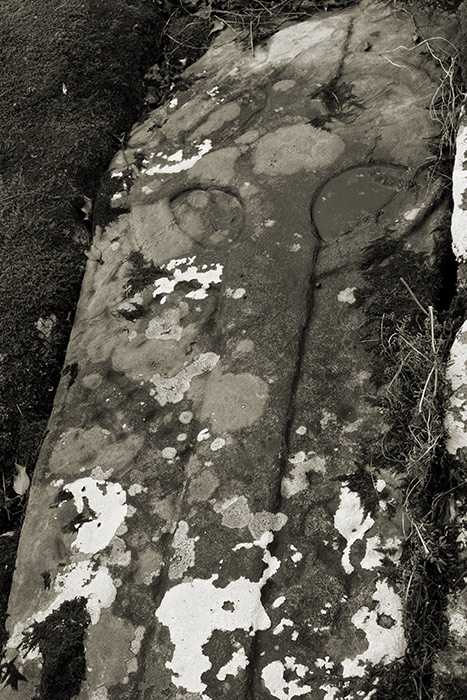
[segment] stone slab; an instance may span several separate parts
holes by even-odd
[[[446,375],[448,390],[445,424],[447,435],[446,449],[455,461],[459,473],[466,473],[467,463],[467,320],[464,320],[453,341],[447,365]],[[454,692],[466,684],[467,674],[466,662],[467,646],[467,576],[461,574],[447,597],[446,617],[447,621],[447,638],[445,646],[438,655],[436,666],[435,685],[436,697],[443,698],[445,688],[452,687]],[[457,136],[453,178],[453,210],[451,224],[453,251],[458,264],[458,294],[465,294],[466,281],[467,243],[467,211],[465,205],[467,190],[466,164],[465,157],[467,146],[467,121],[464,110],[462,110]],[[461,565],[467,561],[466,545],[467,505],[462,484],[450,494],[449,513],[451,523],[457,530],[457,539],[459,550],[459,560]]]
[[[419,51],[403,52],[397,69],[384,53],[412,41],[412,25],[381,2],[365,2],[351,9],[285,27],[253,54],[223,33],[204,57],[186,72],[187,88],[133,129],[124,152],[117,153],[111,165],[113,221],[95,234],[61,382],[30,496],[9,608],[9,653],[28,680],[5,699],[30,700],[40,686],[43,669],[39,649],[21,647],[32,624],[45,621],[67,601],[84,599],[90,620],[85,637],[86,678],[81,685],[80,700],[149,699],[153,700],[266,699],[353,700],[374,695],[379,676],[371,672],[403,657],[405,648],[400,591],[388,580],[383,558],[398,562],[403,538],[401,496],[395,477],[381,472],[372,484],[370,465],[362,462],[361,447],[385,431],[384,419],[376,407],[369,357],[359,339],[363,312],[355,303],[355,290],[362,288],[361,262],[366,246],[385,236],[415,250],[431,251],[431,240],[423,224],[437,196],[415,177],[428,155],[428,142],[438,131],[427,110],[439,79],[435,66]],[[317,229],[314,211],[326,201],[325,189],[343,172],[360,177],[359,167],[367,167],[370,179],[390,193],[382,206],[366,210],[326,236]],[[353,477],[361,469],[375,505],[370,512]],[[390,178],[377,168],[394,165],[397,171]]]

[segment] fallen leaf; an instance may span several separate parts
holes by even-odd
[[[220,31],[225,28],[225,24],[221,19],[217,18],[215,18],[212,23],[212,27],[209,33],[210,34]]]
[[[4,683],[6,687],[7,686],[11,686],[16,692],[18,689],[18,680],[27,681],[27,678],[17,669],[15,665],[16,657],[11,661],[6,661],[0,664],[0,683]]]
[[[209,20],[211,16],[212,10],[212,0],[208,0],[198,11],[194,13],[194,16],[200,17],[202,19]],[[195,7],[198,4],[200,3],[195,3]]]
[[[62,84],[62,93],[65,95],[67,95],[68,90],[67,86],[63,81]]]
[[[13,489],[15,493],[21,496],[25,494],[28,489],[30,485],[30,480],[26,472],[26,468],[16,463],[15,465],[17,472],[13,482]]]
[[[85,195],[83,195],[83,205],[80,210],[84,213],[84,220],[90,220],[90,216],[92,212],[93,204],[91,199]]]

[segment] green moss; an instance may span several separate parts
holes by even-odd
[[[157,278],[162,277],[170,276],[169,272],[165,271],[158,267],[151,261],[147,260],[140,251],[132,251],[127,259],[131,267],[127,283],[127,295],[132,296],[139,292],[143,291],[146,287],[154,283]],[[128,319],[132,320],[138,316]]]
[[[25,499],[18,498],[12,489],[15,462],[33,469],[58,383],[85,263],[84,248],[91,243],[80,212],[84,195],[94,200],[101,175],[143,105],[144,89],[143,76],[148,64],[158,57],[160,30],[165,21],[154,0],[67,0],[47,0],[33,4],[18,0],[4,0],[0,5],[0,54],[3,67],[0,118],[2,141],[0,160],[0,249],[2,272],[0,279],[0,449],[4,487],[0,491],[0,533],[21,525]],[[35,327],[38,320],[53,315],[57,320],[51,336],[46,342]],[[0,624],[3,623],[11,576],[0,578]],[[5,548],[12,558],[8,569],[14,565],[14,548]]]
[[[447,597],[462,581],[463,568],[459,557],[458,530],[451,522],[446,495],[465,481],[465,476],[445,449],[444,404],[445,397],[444,366],[455,331],[464,317],[465,301],[462,296],[451,304],[456,273],[451,256],[446,251],[446,228],[442,223],[438,236],[439,269],[432,269],[426,256],[404,249],[403,244],[390,240],[378,240],[366,250],[361,268],[367,286],[356,294],[357,302],[365,312],[366,321],[361,330],[363,343],[371,353],[375,379],[381,387],[379,403],[389,429],[372,448],[372,468],[389,468],[403,477],[405,484],[404,508],[411,526],[403,550],[397,578],[405,601],[404,616],[407,650],[403,663],[379,669],[376,700],[402,697],[407,700],[433,697],[434,669],[437,653],[447,644],[447,625],[445,615]],[[428,308],[438,305],[430,317]],[[400,282],[402,276],[412,293]]]
[[[400,278],[403,277],[422,305],[426,307],[431,303],[434,285],[434,273],[427,263],[427,256],[409,250],[405,250],[402,243],[386,237],[377,240],[365,249],[361,265],[365,286],[355,292],[356,303],[364,309],[366,320],[361,329],[361,337],[366,349],[373,354],[373,380],[377,386],[384,384],[393,369],[387,361],[387,345],[398,325],[403,320],[409,332],[416,333],[423,330],[425,316],[408,293]]]
[[[86,676],[86,669],[84,639],[85,633],[90,621],[90,616],[86,609],[86,598],[77,598],[71,601],[64,602],[59,609],[53,612],[41,623],[34,623],[31,631],[23,643],[26,650],[38,648],[42,656],[43,664],[40,685],[33,700],[70,700],[79,694],[82,683]]]
[[[437,679],[435,691],[433,695],[433,700],[458,700],[467,697],[467,679],[455,678],[446,675],[438,678]]]
[[[365,515],[369,513],[372,515],[378,510],[379,496],[374,484],[373,477],[367,468],[368,462],[362,459],[362,462],[352,474],[338,476],[339,480],[348,484],[348,488],[359,495],[361,504]]]
[[[133,178],[130,173],[126,173],[122,177],[112,178],[109,172],[102,177],[98,194],[94,203],[93,214],[93,225],[103,228],[124,213],[129,210],[125,208],[112,206],[111,201],[113,194],[120,192],[126,187],[131,188]]]
[[[413,675],[413,670],[409,664],[404,660],[399,660],[387,666],[377,666],[372,669],[372,677],[375,683],[369,682],[368,689],[376,688],[376,693],[372,696],[372,700],[418,700],[425,697],[428,699],[429,696],[421,695],[418,681]]]
[[[361,110],[362,107],[353,92],[353,84],[344,82],[338,75],[327,84],[323,86],[311,95],[311,99],[320,99],[323,106],[326,110],[328,119],[333,117],[351,120],[356,114],[356,110]]]
[[[2,535],[0,549],[0,649],[7,640],[7,636],[4,626],[7,616],[6,612],[8,600],[8,595],[14,570],[14,556],[17,547],[19,536],[19,532],[15,531],[8,534]]]
[[[18,670],[15,664],[15,659],[10,661],[2,661],[0,664],[0,684],[4,684],[4,687],[10,687],[14,689],[12,690],[18,691],[19,687],[19,681],[27,681],[26,677]]]

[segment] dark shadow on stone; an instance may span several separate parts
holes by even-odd
[[[85,633],[90,621],[90,616],[86,609],[86,599],[81,597],[73,600],[64,602],[59,609],[51,613],[43,622],[33,624],[31,632],[23,643],[26,650],[38,648],[43,658],[43,665],[40,685],[34,700],[70,700],[79,694],[82,683],[86,676],[86,669],[84,639]]]

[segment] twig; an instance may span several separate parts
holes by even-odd
[[[418,412],[420,413],[422,412],[423,404],[428,386],[432,376],[435,369],[434,365],[430,371],[425,383],[420,400],[419,405]]]
[[[408,582],[406,590],[406,597],[405,595],[406,604],[407,606],[407,603],[409,595],[411,585],[414,574],[415,569],[416,567],[414,566],[411,572]]]
[[[393,49],[381,52],[381,54],[392,53],[398,50],[402,49],[408,51],[412,51],[417,49],[421,46],[426,43],[428,44],[430,41],[439,40],[446,41],[457,53],[457,49],[452,42],[444,37],[438,36],[433,36],[435,37],[430,37],[419,42],[415,46],[411,47],[407,47],[403,45],[399,45]]]
[[[403,283],[410,295],[413,299],[417,305],[426,316],[430,316],[429,315],[428,311],[424,308],[408,284],[403,277],[400,277],[400,281]]]
[[[431,333],[431,337],[433,353],[436,357],[436,349],[434,331],[434,319],[433,308],[430,304],[429,308],[430,320]]]
[[[387,57],[382,54],[379,55],[386,60],[392,65],[399,68],[406,68],[409,66],[404,66],[396,63]]]
[[[415,521],[411,520],[411,522],[415,529],[419,537],[426,555],[427,555],[431,554],[421,534],[420,530]]]

